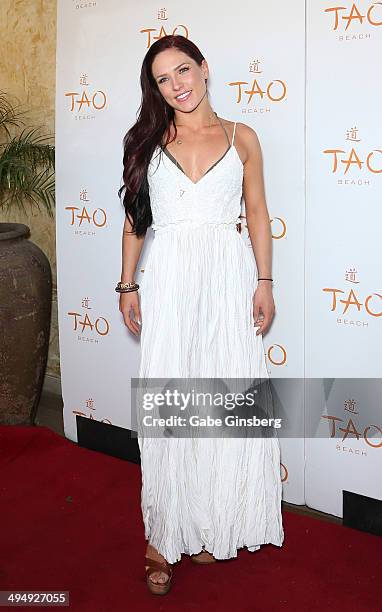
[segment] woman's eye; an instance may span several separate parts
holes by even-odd
[[[187,67],[184,67],[180,68],[179,72],[183,71],[181,70],[185,70],[188,71],[189,69],[189,67],[185,66]],[[163,78],[159,80],[158,83],[158,84],[162,84],[164,82],[165,78]]]

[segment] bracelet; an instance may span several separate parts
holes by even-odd
[[[115,290],[116,292],[121,293],[133,291],[135,291],[139,289],[139,285],[134,281],[132,281],[127,283],[119,282],[118,282],[116,287]]]
[[[271,278],[259,278],[257,279],[258,281],[263,280],[268,280],[273,282],[273,279]]]

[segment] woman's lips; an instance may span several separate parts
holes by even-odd
[[[189,99],[190,95],[191,95],[191,91],[189,91],[187,95],[183,98],[180,98],[176,97],[177,102],[184,102]],[[184,93],[186,93],[185,91]]]

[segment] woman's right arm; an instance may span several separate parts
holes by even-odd
[[[135,233],[131,233],[132,229],[131,224],[126,216],[123,230],[122,245],[122,265],[121,282],[125,283],[130,282],[135,280],[136,269],[140,256],[145,238],[145,236],[137,237]],[[141,318],[138,291],[132,291],[130,292],[120,293],[119,309],[122,313],[126,325],[134,335],[138,336],[140,330]]]

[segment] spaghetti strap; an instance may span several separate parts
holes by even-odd
[[[234,142],[236,127],[237,122],[235,122],[234,125],[233,136],[231,146],[233,146]]]

